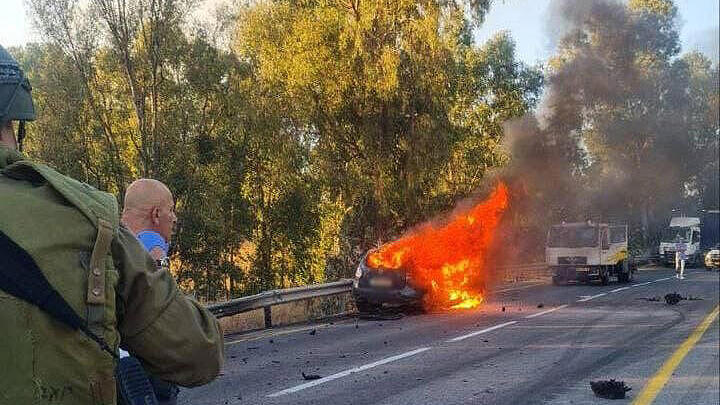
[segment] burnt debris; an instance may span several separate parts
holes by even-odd
[[[625,381],[617,381],[613,379],[605,380],[591,381],[590,384],[592,390],[595,395],[601,398],[610,399],[624,399],[626,396],[626,392],[630,391],[631,387],[625,385]]]
[[[686,298],[675,292],[674,293],[670,293],[665,295],[664,298],[667,304],[670,305],[675,305],[679,303],[682,300],[686,299]]]
[[[316,374],[305,374],[302,370],[301,373],[302,377],[306,380],[316,380],[322,378],[320,375]]]

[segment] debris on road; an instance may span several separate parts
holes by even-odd
[[[657,302],[661,301],[661,297],[657,296],[653,296],[655,297],[643,297],[635,298],[639,300],[644,300],[652,302]]]
[[[624,399],[626,396],[626,392],[631,390],[631,387],[626,386],[624,381],[617,381],[613,379],[605,380],[591,381],[590,384],[591,388],[596,396],[607,399]]]
[[[301,373],[302,377],[306,380],[316,380],[322,378],[320,375],[316,374],[305,374],[302,370]]]
[[[309,335],[315,335],[317,331],[316,329],[312,329],[309,333]]]
[[[682,300],[687,299],[676,292],[673,293],[667,294],[664,296],[666,303],[669,305],[675,305],[679,303]]]
[[[507,311],[506,310],[506,308],[504,305],[501,310],[503,312]]]
[[[363,320],[379,321],[394,320],[402,319],[405,315],[399,312],[384,312],[380,312],[372,313],[360,313],[358,317]],[[379,325],[382,326],[382,324]]]
[[[544,306],[544,304],[543,303],[539,303],[537,306],[537,308],[543,308]]]

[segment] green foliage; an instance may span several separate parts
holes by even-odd
[[[524,114],[536,103],[542,82],[540,73],[516,61],[513,40],[504,33],[479,46],[472,41],[472,28],[482,23],[491,1],[258,1],[242,7],[228,29],[233,33],[230,49],[223,48],[215,29],[189,29],[187,17],[194,4],[182,1],[30,0],[37,27],[52,41],[47,45],[30,45],[18,51],[34,85],[40,120],[32,126],[30,153],[81,179],[122,196],[127,183],[139,176],[155,177],[167,183],[176,195],[179,227],[173,242],[179,283],[207,301],[350,275],[363,251],[448,208],[480,186],[488,171],[506,162],[501,146],[504,121]],[[228,23],[225,15],[217,24]]]

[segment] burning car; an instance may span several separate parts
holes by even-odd
[[[458,209],[442,220],[437,219],[419,226],[399,239],[368,252],[358,267],[353,286],[353,293],[358,309],[362,312],[373,311],[389,305],[393,306],[402,305],[421,306],[425,309],[451,309],[474,308],[484,301],[485,283],[488,278],[488,253],[501,217],[508,204],[508,188],[500,182],[488,198],[473,205]]]
[[[416,308],[421,308],[426,291],[419,286],[414,284],[410,272],[400,269],[375,268],[368,265],[368,256],[374,252],[370,251],[363,259],[356,270],[352,291],[359,312],[373,312],[388,306],[404,306]]]

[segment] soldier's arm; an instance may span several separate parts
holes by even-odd
[[[134,236],[122,226],[119,235],[112,243],[112,255],[120,272],[118,304],[121,309],[119,328],[123,345],[134,355],[142,359],[147,369],[158,378],[185,386],[195,386],[207,383],[218,375],[224,360],[223,335],[217,320],[200,304],[180,292],[168,271],[157,270],[154,262]]]

